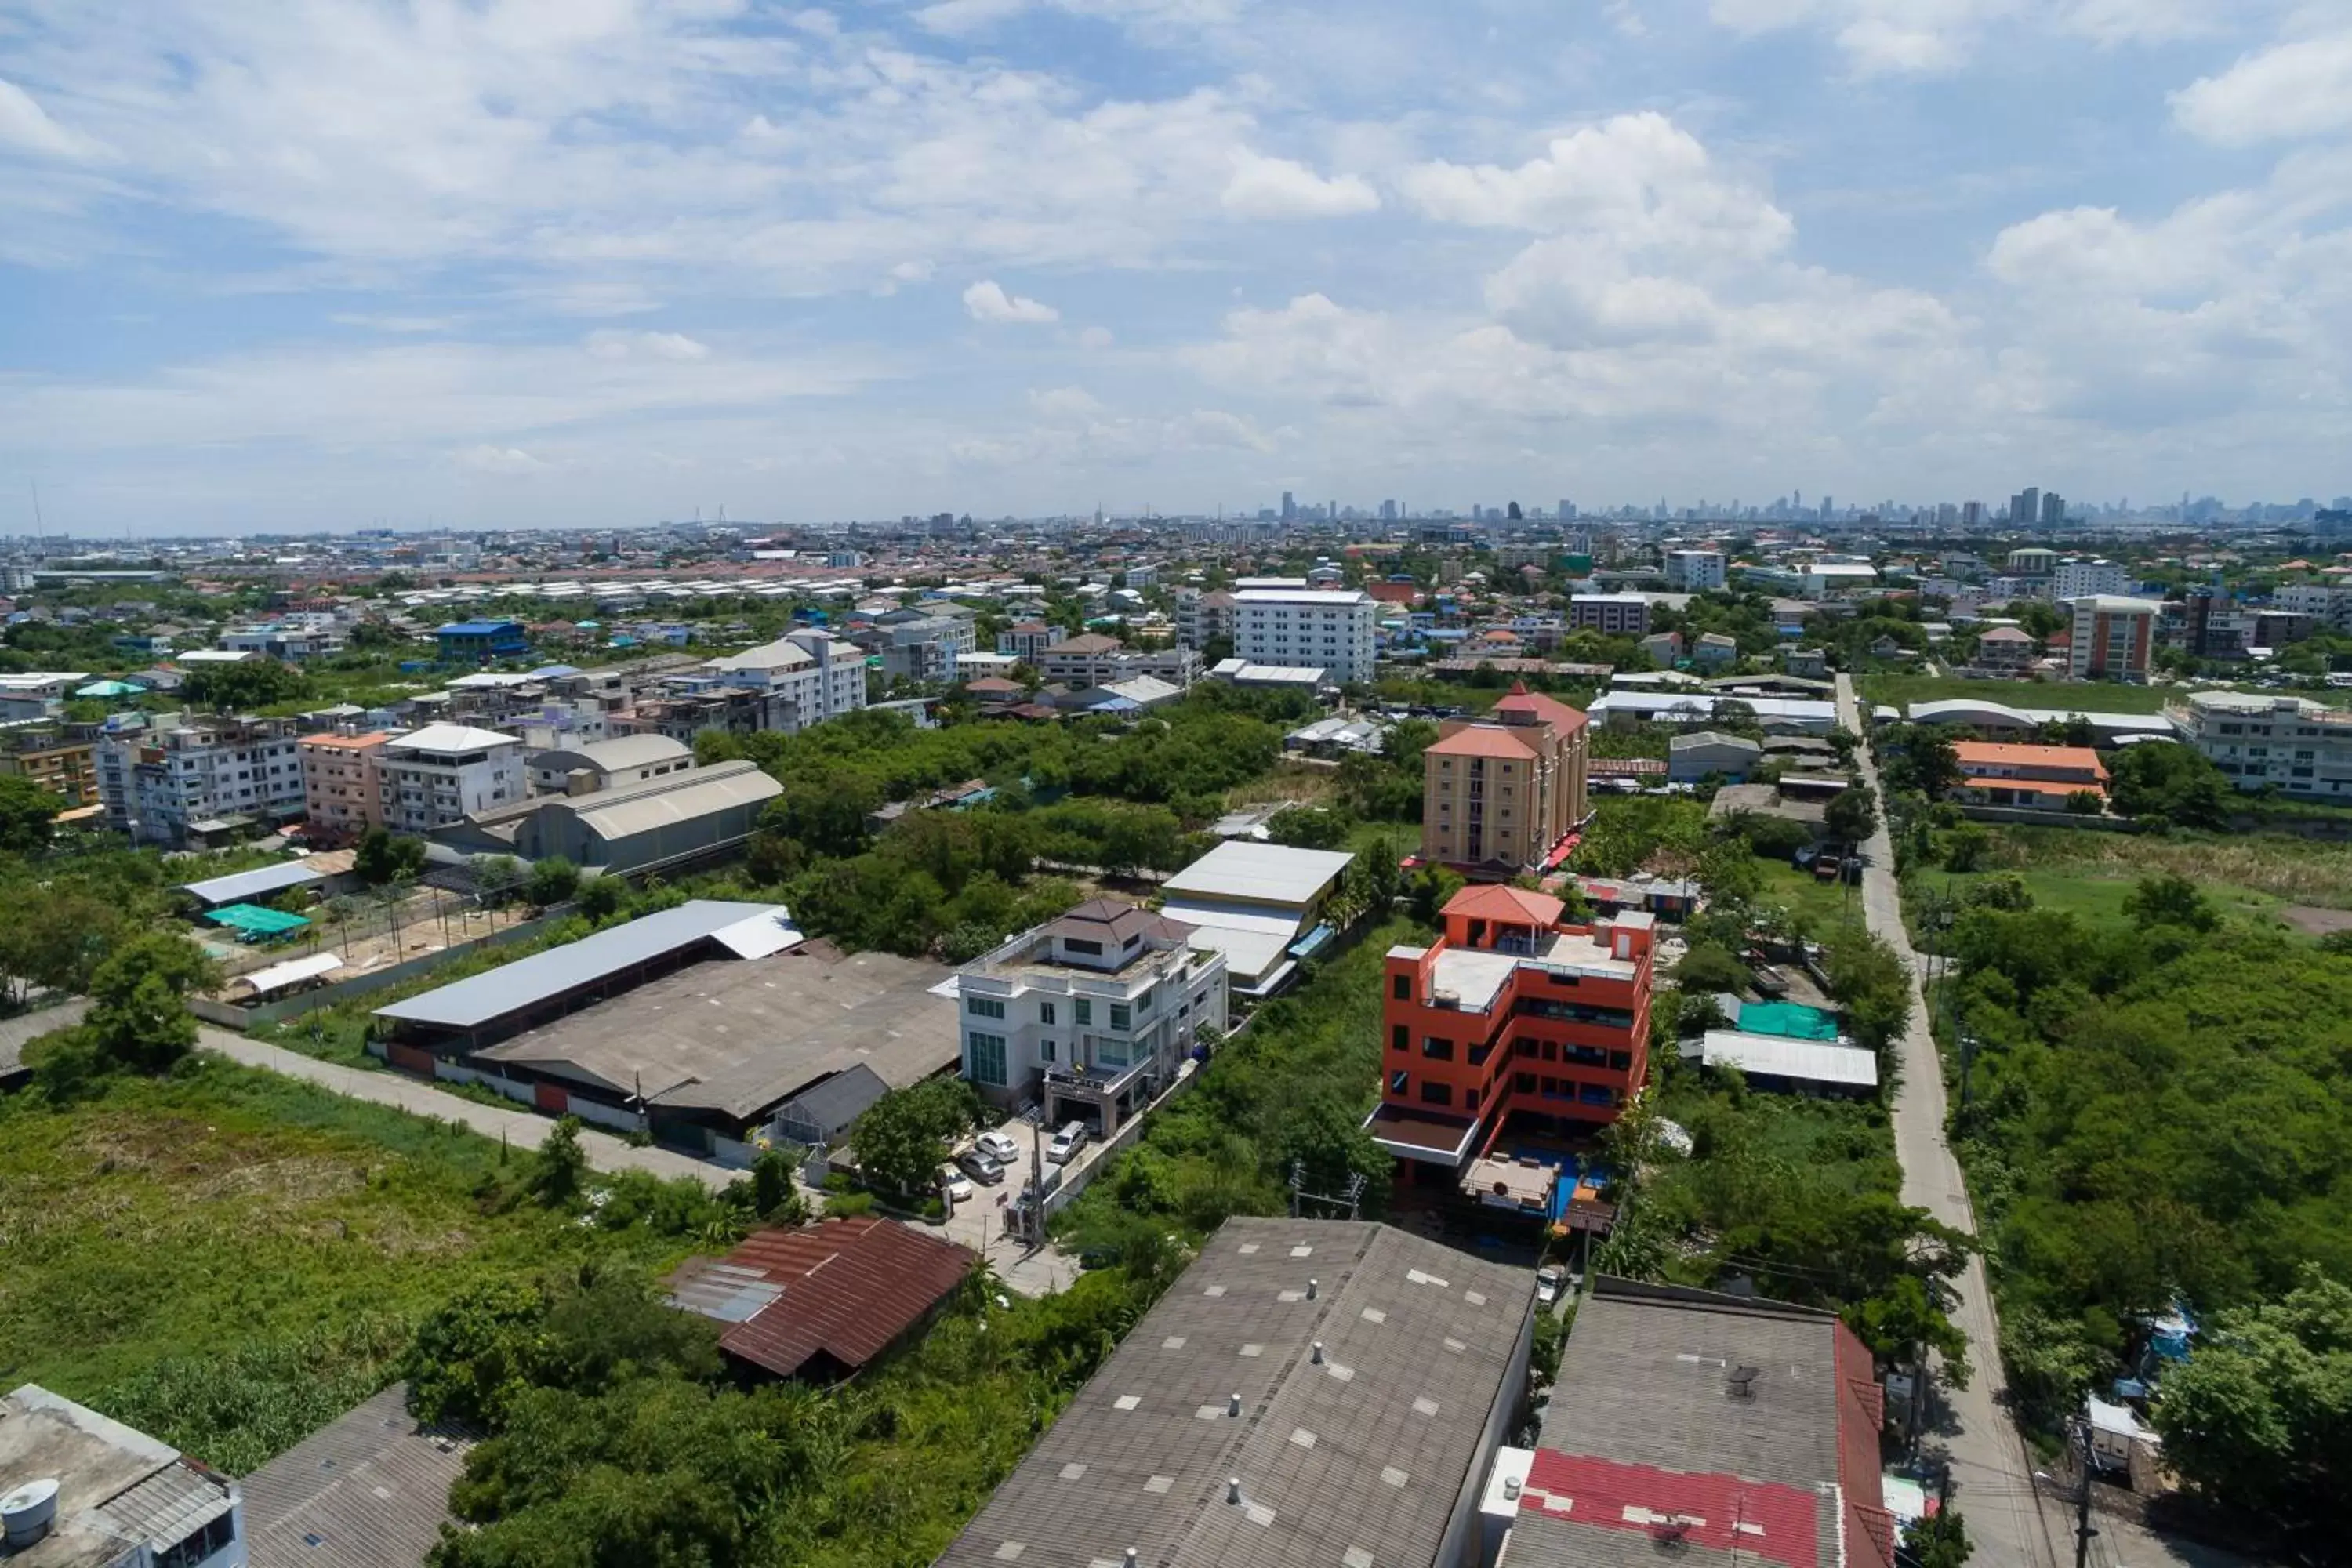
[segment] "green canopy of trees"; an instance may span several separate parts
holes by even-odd
[[[2048,1425],[2072,1413],[2085,1387],[2119,1373],[2146,1339],[2139,1321],[2179,1300],[2204,1314],[2257,1313],[2306,1287],[2312,1268],[2339,1289],[2352,1270],[2352,956],[2310,948],[2279,932],[2210,922],[2211,910],[2198,891],[2152,879],[2133,892],[2131,927],[2097,929],[2059,910],[1973,908],[1952,929],[1960,1022],[1975,1039],[1968,1103],[1955,1121],[2002,1292],[2005,1354],[2024,1413]],[[2257,1508],[2270,1493],[2243,1491],[2241,1460],[2210,1451],[2193,1461],[2225,1500]]]
[[[276,659],[259,657],[236,663],[199,665],[186,675],[179,693],[191,705],[224,711],[241,712],[303,699],[310,694],[310,682],[299,669]]]
[[[971,1084],[961,1078],[939,1078],[886,1093],[863,1113],[850,1130],[850,1146],[865,1181],[875,1189],[908,1196],[928,1195],[936,1186],[951,1141],[980,1123],[982,1108]]]

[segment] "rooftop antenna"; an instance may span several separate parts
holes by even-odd
[[[31,481],[32,504],[36,514],[37,538],[45,533],[45,526],[43,522],[37,478]]]

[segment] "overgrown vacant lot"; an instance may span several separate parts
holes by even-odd
[[[274,1076],[207,1061],[168,1081],[120,1079],[81,1102],[60,1107],[21,1095],[0,1104],[0,1379],[39,1382],[240,1473],[388,1381],[418,1318],[460,1284],[485,1276],[524,1277],[599,1257],[643,1257],[684,1244],[639,1230],[596,1231],[514,1196],[530,1155],[429,1121],[341,1099]]]
[[[2276,916],[2286,905],[2352,910],[2352,845],[2280,835],[2129,835],[2063,828],[1995,828],[1980,865],[1984,872],[2020,872],[2041,906],[2067,910],[2095,920],[2122,919],[2122,900],[2140,878],[2170,873],[2196,881],[2224,907],[2250,915]],[[1941,883],[1943,873],[1930,872],[1930,882]]]

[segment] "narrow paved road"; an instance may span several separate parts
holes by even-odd
[[[1962,1511],[1979,1562],[2025,1568],[2054,1568],[2053,1535],[2034,1492],[2031,1461],[2021,1436],[2008,1415],[1996,1315],[1982,1261],[1973,1256],[1955,1288],[1953,1320],[1967,1336],[1972,1376],[1965,1391],[1939,1383],[1937,1420],[1931,1420],[1922,1453],[1944,1460],[1951,1478],[1955,1505]],[[1904,927],[1891,839],[1883,822],[1868,843],[1862,890],[1866,925],[1901,955],[1911,970],[1912,1016],[1900,1047],[1900,1083],[1893,1116],[1904,1203],[1927,1209],[1941,1222],[1974,1234],[1975,1217],[1960,1170],[1946,1139],[1947,1093],[1920,985],[1920,964]],[[1866,736],[1849,675],[1836,677],[1840,722],[1857,735]],[[1865,779],[1877,791],[1879,774],[1865,745],[1857,754]]]
[[[240,1063],[311,1082],[340,1094],[432,1117],[460,1121],[487,1137],[504,1137],[513,1149],[535,1150],[553,1125],[549,1118],[528,1110],[505,1110],[455,1095],[398,1072],[355,1068],[320,1061],[299,1053],[207,1026],[200,1029],[200,1047]],[[583,1126],[580,1139],[591,1167],[608,1173],[635,1168],[662,1177],[690,1176],[715,1191],[739,1173],[721,1166],[656,1147],[635,1147],[604,1132]]]

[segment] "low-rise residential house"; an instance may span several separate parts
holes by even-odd
[[[965,1076],[986,1097],[1003,1106],[1039,1102],[1050,1126],[1077,1116],[1108,1137],[1174,1079],[1203,1027],[1222,1032],[1226,1026],[1227,971],[1223,952],[1188,923],[1110,900],[1096,900],[1021,934],[957,973]]]
[[[59,725],[34,722],[10,726],[0,733],[0,775],[19,775],[66,801],[68,810],[100,803],[94,742]]]
[[[1784,647],[1779,650],[1780,662],[1784,672],[1794,677],[1816,679],[1828,679],[1830,672],[1826,649],[1820,647]]]
[[[1638,644],[1639,650],[1645,655],[1660,668],[1671,668],[1683,658],[1684,641],[1680,632],[1667,631],[1643,637]]]
[[[458,621],[440,626],[435,633],[440,658],[448,663],[479,663],[498,658],[520,657],[530,651],[526,628],[518,621],[499,619]]]
[[[1721,668],[1737,662],[1739,655],[1736,639],[1726,634],[1709,632],[1700,634],[1692,650],[1693,663],[1703,668]]]
[[[1982,633],[1979,638],[1975,662],[1979,667],[2006,673],[2022,673],[2035,657],[2034,638],[2016,626],[1994,626]]]
[[[0,1495],[8,1499],[7,1542],[0,1555],[13,1568],[247,1568],[248,1558],[241,1492],[236,1481],[178,1449],[29,1382],[0,1396]]]
[[[1964,781],[1952,792],[1956,799],[1979,804],[2063,808],[2073,795],[2087,792],[2104,798],[2110,775],[2093,748],[1961,741],[1952,745]]]

